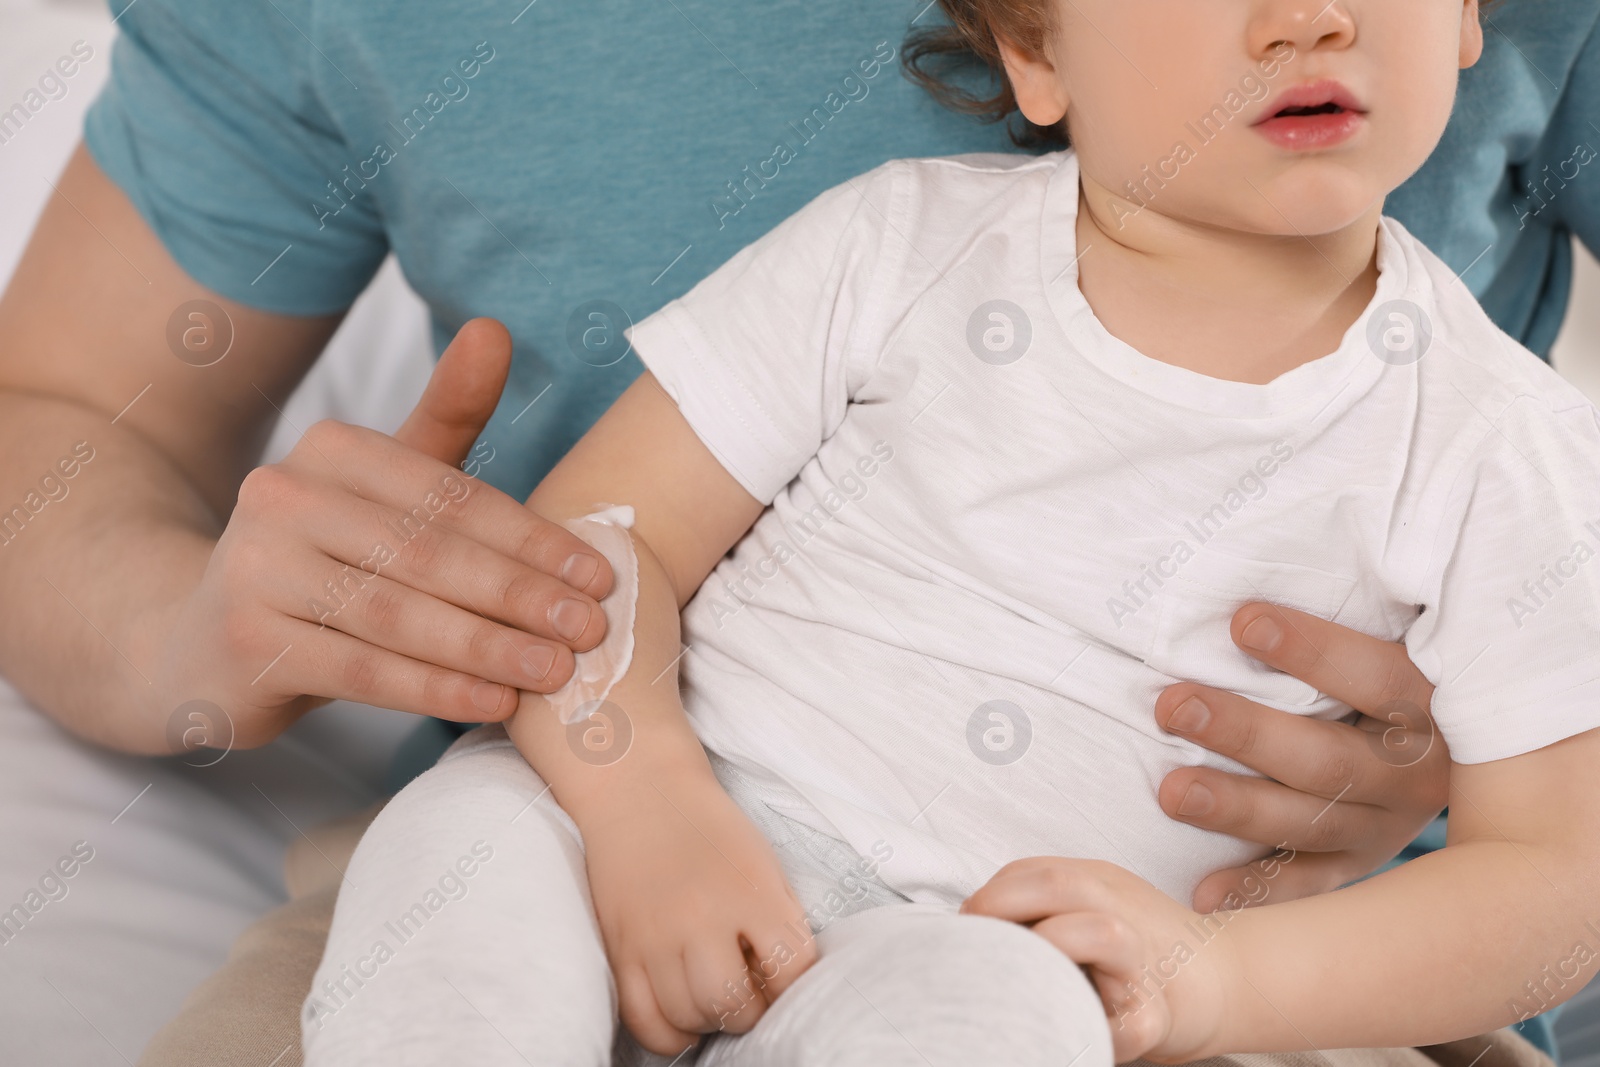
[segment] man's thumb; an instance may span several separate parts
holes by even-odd
[[[492,318],[476,318],[465,323],[442,355],[420,399],[395,436],[400,442],[453,466],[461,464],[497,406],[509,372],[512,353],[512,340],[505,326]]]

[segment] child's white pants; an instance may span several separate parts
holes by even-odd
[[[582,844],[576,827],[497,726],[472,731],[386,807],[358,845],[340,893],[329,942],[302,1017],[306,1067],[446,1065],[564,1067],[673,1061],[644,1053],[618,1028],[616,993],[588,891]],[[770,1065],[964,1067],[987,1064],[1110,1067],[1111,1039],[1101,1003],[1080,969],[1046,941],[1019,925],[904,901],[878,882],[867,893],[818,862],[817,848],[798,839],[774,843],[800,901],[813,916],[822,895],[852,888],[862,908],[826,926],[818,936],[820,960],[776,1001],[749,1036],[715,1036],[675,1063],[703,1067]],[[770,832],[774,819],[756,821]]]

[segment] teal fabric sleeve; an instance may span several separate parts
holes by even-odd
[[[187,273],[205,286],[239,303],[286,314],[311,315],[342,311],[365,288],[389,249],[382,221],[371,201],[355,205],[332,227],[319,225],[308,196],[339,175],[352,154],[322,101],[326,92],[358,96],[301,32],[315,19],[312,0],[274,0],[270,3],[209,0],[112,0],[120,35],[114,46],[110,80],[86,116],[86,142],[97,163],[122,188]]]

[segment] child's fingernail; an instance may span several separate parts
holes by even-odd
[[[1192,784],[1185,793],[1178,807],[1178,814],[1186,816],[1202,816],[1210,812],[1214,806],[1214,797],[1211,791],[1203,785],[1197,782]]]
[[[1241,634],[1242,642],[1246,647],[1257,651],[1270,653],[1278,647],[1282,639],[1282,632],[1279,626],[1270,618],[1263,616],[1250,623]]]
[[[1209,724],[1210,713],[1208,707],[1197,697],[1191,696],[1174,710],[1168,721],[1168,728],[1184,734],[1198,734]]]

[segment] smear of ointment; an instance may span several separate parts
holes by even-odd
[[[562,524],[606,557],[614,574],[613,590],[600,602],[608,624],[605,639],[593,649],[575,654],[575,670],[569,683],[545,699],[555,708],[562,723],[567,725],[587,716],[625,674],[631,662],[634,645],[633,631],[639,583],[637,559],[630,532],[636,518],[631,505],[609,506]]]

